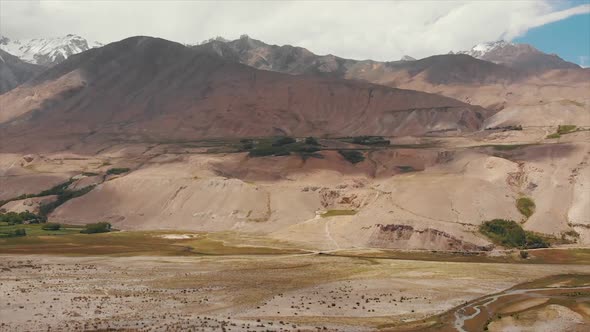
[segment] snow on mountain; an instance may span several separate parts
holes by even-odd
[[[503,40],[498,41],[482,43],[473,46],[471,50],[467,51],[460,51],[456,54],[466,54],[479,59],[485,58],[486,54],[505,47],[510,45],[512,46],[516,45],[513,43],[507,42]]]
[[[0,49],[18,57],[22,60],[30,63],[48,66],[54,65],[67,59],[70,55],[77,54],[92,48],[103,46],[103,44],[96,42],[89,42],[85,39],[77,35],[69,34],[62,37],[26,39],[14,40],[4,36],[0,36]]]
[[[416,59],[410,56],[406,55],[405,55],[399,60],[402,61],[416,61]]]

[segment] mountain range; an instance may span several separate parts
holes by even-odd
[[[158,38],[137,36],[70,55],[54,64],[30,63],[39,56],[16,57],[1,51],[0,78],[4,91],[0,96],[0,200],[11,200],[10,208],[35,203],[17,198],[44,191],[71,179],[71,190],[90,187],[90,191],[59,206],[47,217],[68,224],[106,220],[121,229],[148,229],[233,230],[261,232],[277,239],[302,242],[323,249],[359,247],[459,250],[488,250],[492,242],[477,232],[480,223],[497,218],[521,221],[525,229],[558,237],[577,232],[581,243],[590,243],[587,190],[589,146],[585,140],[590,124],[590,71],[524,45],[502,42],[474,48],[471,53],[449,54],[387,62],[347,59],[331,55],[317,55],[302,47],[270,45],[246,36],[234,41],[215,39],[196,45],[186,45]],[[333,224],[323,222],[319,211],[354,211]],[[536,202],[534,215],[524,215],[515,203],[525,195]]]

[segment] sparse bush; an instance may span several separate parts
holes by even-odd
[[[80,231],[80,233],[87,234],[103,233],[112,231],[111,230],[111,224],[107,222],[98,222],[100,223],[87,224],[84,229]]]
[[[16,229],[14,230],[2,232],[0,234],[0,238],[4,238],[21,237],[26,236],[26,230],[24,229]]]
[[[60,230],[61,228],[61,224],[57,223],[44,223],[41,228],[44,230],[49,231],[53,231]]]
[[[254,143],[252,139],[241,139],[240,142],[240,149],[241,151],[250,150],[253,148],[254,148]]]
[[[404,173],[408,172],[412,172],[416,170],[411,166],[407,166],[403,165],[405,166],[396,166],[400,171]]]
[[[23,212],[18,213],[14,212],[0,213],[0,222],[5,222],[10,225],[28,223],[38,223],[44,221],[44,218],[40,216],[30,212],[28,210]]]
[[[64,203],[69,200],[83,195],[87,193],[92,190],[96,186],[92,185],[78,190],[73,191],[67,190],[58,195],[56,201],[40,206],[40,212],[39,212],[42,217],[46,218],[49,213],[53,212],[56,208]]]
[[[355,164],[364,161],[365,158],[362,152],[355,150],[338,150],[338,153],[343,156],[346,160],[353,164]]]
[[[519,254],[522,259],[526,259],[530,256],[529,255],[528,251],[525,250],[521,250]]]
[[[522,198],[518,198],[516,204],[517,208],[521,214],[528,218],[534,213],[536,207],[534,202],[531,198],[525,197],[520,197]]]
[[[291,137],[285,136],[286,137],[281,137],[277,138],[273,141],[272,146],[281,146],[291,144],[296,142],[296,140],[295,139]]]
[[[307,137],[304,142],[305,144],[309,145],[318,146],[320,145],[316,138],[312,137]]]
[[[577,127],[575,126],[577,125],[559,125],[557,131],[558,134],[561,135],[567,134],[575,131]]]
[[[329,217],[338,216],[355,215],[357,212],[354,210],[329,210],[322,214],[321,213],[321,217],[325,218]]]
[[[546,248],[550,246],[549,245],[548,241],[541,236],[532,232],[526,232],[526,239],[524,247],[528,249]]]
[[[352,142],[352,143],[362,145],[389,145],[390,141],[383,138],[384,137],[378,136],[356,136],[358,137],[353,137]]]
[[[497,219],[487,221],[480,226],[480,232],[487,236],[494,242],[506,247],[530,249],[549,247],[549,243],[543,236],[525,230],[517,223],[511,220]]]
[[[108,170],[107,170],[106,174],[109,175],[117,175],[129,172],[131,170],[128,168],[112,168]]]
[[[494,241],[499,243],[504,246],[511,247],[520,247],[524,245],[526,240],[526,235],[522,227],[515,222],[510,220],[494,219],[486,222],[480,226],[480,231]]]
[[[562,134],[563,135],[574,132],[578,129],[576,125],[559,125],[556,132],[547,136],[546,138],[549,139],[553,139],[560,138]]]

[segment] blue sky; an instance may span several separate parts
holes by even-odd
[[[522,43],[527,43],[546,53],[555,53],[565,60],[576,63],[585,67],[590,67],[590,14],[585,14],[575,15],[560,21],[555,22],[531,29],[524,35],[513,40],[513,42]],[[588,1],[575,1],[574,5],[588,3]]]

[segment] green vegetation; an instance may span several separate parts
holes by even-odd
[[[307,137],[304,142],[305,144],[310,145],[316,146],[320,146],[320,145],[316,138],[312,137]]]
[[[57,199],[53,202],[40,206],[40,215],[45,218],[48,214],[52,212],[59,206],[71,199],[84,195],[92,190],[96,186],[92,185],[78,190],[68,190],[64,188],[58,195]]]
[[[545,248],[549,246],[548,240],[539,235],[531,232],[526,231],[517,223],[511,220],[496,219],[486,222],[480,226],[480,232],[490,238],[494,242],[506,247],[513,248],[533,249],[536,248]]]
[[[8,224],[9,225],[28,223],[37,223],[44,222],[45,218],[30,212],[28,211],[18,213],[12,212],[0,213],[0,221]]]
[[[557,129],[556,133],[551,134],[546,137],[548,139],[553,139],[560,138],[562,134],[563,135],[568,134],[574,132],[578,130],[576,125],[559,125]]]
[[[296,140],[294,138],[286,136],[282,137],[280,137],[275,139],[272,143],[272,146],[282,146],[291,144],[296,143]]]
[[[30,198],[46,196],[51,195],[57,195],[62,192],[70,185],[74,182],[74,179],[69,179],[69,180],[63,183],[57,185],[47,190],[45,190],[37,194],[23,194],[16,197],[11,198],[11,199],[0,201],[0,206],[1,206],[9,202],[19,200]]]
[[[522,197],[517,199],[516,204],[517,208],[521,214],[528,218],[534,213],[536,207],[534,201],[530,198],[526,197]]]
[[[389,145],[390,141],[380,136],[357,136],[352,138],[351,142],[355,144],[364,145]]]
[[[0,254],[47,254],[70,255],[115,255],[120,256],[143,255],[166,256],[235,255],[273,255],[303,253],[306,251],[289,246],[283,242],[241,234],[227,233],[204,234],[190,233],[195,237],[188,239],[169,239],[162,236],[176,233],[151,231],[147,232],[133,231],[89,234],[80,234],[81,226],[64,226],[58,231],[42,231],[40,225],[23,225],[27,232],[27,236],[15,238],[0,238]],[[3,226],[0,226],[0,232],[4,231]]]
[[[41,226],[42,231],[43,230],[53,231],[60,230],[61,228],[61,224],[57,223],[46,223]]]
[[[396,166],[400,171],[404,173],[408,172],[412,172],[416,170],[411,166]]]
[[[25,229],[19,228],[17,229],[3,231],[5,230],[0,230],[0,238],[4,238],[21,237],[26,236],[26,232]]]
[[[561,135],[567,134],[572,132],[576,131],[577,126],[575,125],[559,125],[557,131],[558,134]]]
[[[325,218],[330,217],[338,216],[355,215],[357,212],[354,210],[329,210],[322,214],[321,213],[321,217]]]
[[[297,142],[293,137],[281,137],[273,139],[264,139],[253,141],[251,143],[242,143],[242,147],[249,147],[249,157],[276,156],[290,155],[292,153],[298,153],[306,157],[311,156],[316,152],[320,151],[317,141],[310,140],[310,138],[305,139],[303,142]]]
[[[39,214],[36,218],[40,222],[44,222],[48,214],[67,201],[73,198],[81,196],[87,193],[93,189],[94,185],[77,190],[69,190],[68,188],[75,180],[71,177],[69,180],[37,194],[24,194],[4,201],[0,201],[0,206],[1,206],[11,201],[20,200],[28,198],[40,197],[52,195],[58,195],[56,201],[43,205],[40,208]],[[35,217],[28,215],[31,219],[35,219]]]
[[[106,233],[111,231],[111,224],[107,222],[98,222],[100,223],[87,224],[85,228],[84,229],[79,232],[85,234]]]
[[[19,229],[25,230],[26,238],[37,238],[38,236],[57,235],[75,234],[79,234],[81,227],[79,226],[69,226],[58,224],[51,223],[31,224],[17,224],[13,225],[5,223],[0,223],[0,237],[2,237],[1,233],[2,234],[11,233]],[[51,229],[57,226],[51,226],[52,224],[59,225],[59,229]]]
[[[107,170],[106,174],[109,175],[117,175],[129,172],[131,170],[128,168],[112,168],[108,170]]]
[[[99,174],[100,173],[88,172],[83,172],[82,175],[85,176],[90,177],[94,176],[98,176]]]
[[[338,153],[343,156],[346,160],[353,164],[355,164],[361,162],[365,160],[363,153],[357,150],[338,150]]]
[[[504,144],[500,145],[492,145],[493,149],[499,151],[509,151],[517,149],[528,145],[530,144]]]

